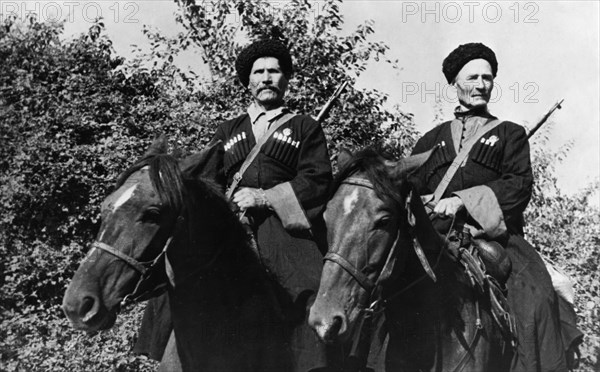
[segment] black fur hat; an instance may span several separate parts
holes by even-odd
[[[284,74],[288,79],[291,77],[293,70],[292,58],[288,49],[281,41],[274,39],[263,39],[256,41],[244,48],[237,58],[235,66],[239,78],[244,87],[247,87],[249,83],[249,77],[253,64],[258,58],[265,57],[273,57],[278,59],[281,68]]]
[[[490,63],[492,69],[492,73],[495,79],[497,73],[498,63],[494,52],[488,47],[481,43],[469,43],[467,44],[461,45],[454,50],[444,59],[442,69],[448,83],[451,83],[465,64],[474,59],[484,59]]]

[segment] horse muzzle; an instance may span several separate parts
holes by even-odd
[[[63,300],[62,308],[64,313],[71,322],[74,328],[86,331],[95,331],[108,329],[112,327],[116,320],[116,309],[110,311],[103,305],[98,297],[90,292],[77,297],[73,296],[67,291]]]
[[[344,337],[347,327],[347,322],[342,314],[335,314],[329,317],[324,317],[318,314],[318,311],[312,306],[309,317],[309,324],[314,330],[321,341],[327,344],[335,343],[341,341]]]

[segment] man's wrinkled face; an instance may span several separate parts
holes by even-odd
[[[491,66],[487,60],[481,59],[476,59],[470,61],[464,65],[457,75],[453,84],[456,88],[459,102],[464,107],[469,109],[479,107],[486,106],[490,99],[493,88],[493,81],[494,79]]]
[[[288,85],[288,81],[281,68],[278,59],[273,57],[263,57],[257,59],[253,64],[249,78],[249,89],[256,103],[267,109],[275,108],[281,105]]]

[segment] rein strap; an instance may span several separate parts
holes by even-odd
[[[408,214],[409,231],[412,241],[413,248],[423,268],[429,277],[435,282],[438,280],[426,256],[419,240],[415,231],[417,222],[416,217],[413,213],[411,206],[411,200],[414,196],[412,190],[408,196],[406,200],[406,210]]]
[[[360,186],[365,187],[370,189],[374,189],[374,187],[372,183],[368,180],[363,178],[357,177],[349,177],[341,182],[342,184],[346,184]]]

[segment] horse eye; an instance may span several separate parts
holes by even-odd
[[[147,209],[143,212],[142,219],[141,217],[142,222],[157,222],[160,220],[161,214],[161,210],[157,207],[151,207]]]
[[[383,217],[375,222],[375,228],[386,228],[389,224],[391,222],[391,218],[389,217]]]

